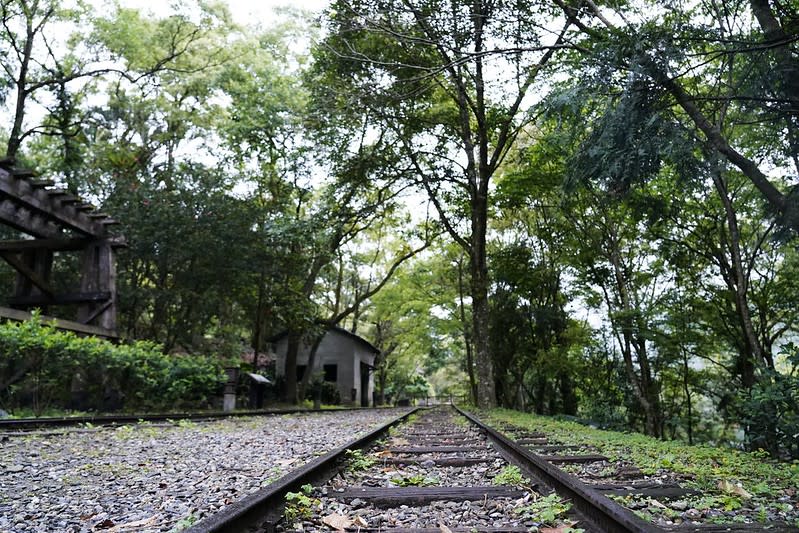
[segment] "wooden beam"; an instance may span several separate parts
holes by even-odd
[[[52,305],[67,305],[83,303],[103,303],[111,300],[111,292],[106,291],[84,293],[80,292],[76,293],[66,293],[46,295],[20,296],[16,296],[9,298],[9,304],[22,307],[38,307]]]
[[[48,297],[52,298],[53,294],[53,291],[49,284],[37,273],[31,269],[18,257],[14,254],[9,252],[2,252],[0,255],[4,260],[24,276]]]
[[[59,329],[67,330],[111,339],[117,339],[119,334],[115,331],[96,326],[84,324],[68,320],[57,319],[49,316],[40,316],[43,323],[50,324]],[[0,318],[4,318],[16,321],[24,321],[28,320],[32,317],[31,313],[5,307],[0,307]]]
[[[22,179],[34,177],[37,175],[33,170],[29,169],[14,168],[11,171],[14,177],[18,179]]]
[[[9,199],[17,206],[38,214],[65,228],[90,236],[101,237],[106,234],[106,227],[87,217],[80,209],[85,208],[86,204],[82,204],[78,209],[62,200],[60,203],[50,196],[45,189],[36,189],[29,180],[19,178],[0,168],[0,195]]]
[[[57,237],[62,234],[61,229],[50,221],[26,209],[21,208],[10,199],[6,198],[0,198],[0,223],[4,224],[24,233],[40,238],[48,238]]]
[[[104,304],[100,306],[96,309],[87,317],[80,322],[84,324],[89,324],[92,322],[104,313],[112,306],[114,302],[110,298],[110,292],[109,294],[109,298]]]
[[[16,252],[33,249],[46,249],[54,252],[71,251],[76,251],[81,250],[90,245],[96,244],[98,241],[87,238],[43,238],[39,239],[22,239],[16,240],[0,241],[0,252]],[[112,247],[118,248],[127,246],[126,240],[122,237],[113,237],[103,240],[110,243]]]

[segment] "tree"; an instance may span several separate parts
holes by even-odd
[[[607,16],[602,12],[617,8],[601,8],[592,2],[583,10],[573,3],[557,0],[564,13],[587,37],[586,47],[603,65],[622,74],[646,76],[652,83],[647,91],[665,93],[682,112],[684,123],[695,129],[706,145],[740,170],[760,192],[774,214],[778,215],[785,226],[799,231],[799,205],[792,188],[788,190],[774,174],[793,176],[788,182],[794,182],[799,168],[797,127],[799,119],[799,62],[792,28],[799,15],[794,6],[782,3],[773,5],[766,0],[718,4],[714,2],[702,3],[690,14],[677,7],[675,12],[642,9],[632,19],[619,12]],[[772,132],[770,141],[753,143],[745,134],[754,128],[763,128]],[[620,26],[612,23],[611,19],[630,21]],[[734,120],[733,116],[746,116],[746,120]]]
[[[334,3],[330,11],[329,34],[317,51],[318,82],[329,88],[327,101],[366,112],[372,121],[372,127],[382,135],[390,135],[411,172],[414,183],[427,194],[449,236],[465,250],[469,260],[469,275],[479,406],[488,407],[495,404],[494,374],[489,347],[489,286],[486,242],[491,181],[522,126],[529,120],[528,95],[564,41],[568,23],[553,37],[548,28],[557,23],[545,6],[499,1],[444,2],[433,0],[379,2],[342,0]]]
[[[109,18],[93,17],[91,8],[81,3],[69,9],[56,0],[1,0],[0,15],[3,24],[0,41],[9,52],[3,59],[2,66],[13,90],[13,118],[5,150],[6,157],[15,157],[27,138],[36,134],[59,135],[65,142],[65,154],[70,154],[69,139],[79,133],[81,117],[75,115],[74,105],[70,100],[91,89],[91,84],[112,75],[135,84],[157,72],[180,69],[177,64],[181,56],[203,39],[215,21],[215,13],[208,11],[200,12],[200,23],[193,23],[187,14],[176,14],[158,21],[145,20],[136,10],[115,7]],[[47,90],[56,96],[52,114],[59,118],[38,124],[28,124],[29,104]],[[65,26],[70,35],[61,41],[53,36],[62,34]],[[203,58],[213,62],[213,53]],[[55,27],[60,27],[59,32],[50,30]]]

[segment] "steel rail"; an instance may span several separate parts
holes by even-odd
[[[397,417],[365,435],[347,443],[315,459],[303,466],[287,474],[275,482],[266,487],[248,495],[186,529],[184,533],[229,533],[240,532],[262,521],[279,518],[283,510],[286,492],[299,490],[302,485],[328,479],[335,475],[340,460],[345,457],[348,450],[365,448],[386,434],[391,427],[398,424],[421,408],[417,407]]]
[[[247,410],[228,412],[216,411],[200,412],[138,414],[112,415],[93,415],[68,417],[16,418],[0,419],[0,431],[54,427],[65,427],[83,424],[90,424],[98,426],[133,423],[142,421],[195,420],[251,416],[263,416],[304,413],[325,413],[332,412],[383,409],[385,408],[343,407],[326,409],[308,409],[300,408]]]
[[[455,406],[456,410],[484,431],[500,453],[509,461],[523,468],[544,484],[552,488],[561,496],[568,499],[576,510],[597,530],[610,533],[661,533],[665,530],[642,519],[629,510],[584,484],[576,477],[566,473],[541,457],[513,441],[500,432],[487,425],[476,416]]]

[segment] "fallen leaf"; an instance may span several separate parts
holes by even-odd
[[[752,499],[752,495],[741,486],[736,484],[734,484],[727,480],[721,480],[718,484],[718,489],[725,493],[737,495],[746,500]]]
[[[666,508],[666,506],[657,500],[653,499],[651,499],[650,502],[651,505],[657,508],[664,509]]]
[[[138,531],[156,522],[158,515],[155,515],[149,518],[117,525],[108,530],[108,533],[115,533],[127,531]]]
[[[284,459],[276,461],[279,466],[287,466],[297,461],[297,458],[291,458],[289,459]]]
[[[383,450],[383,451],[376,452],[374,455],[379,458],[389,457],[393,455],[391,451],[387,450]]]
[[[451,529],[449,528],[445,525],[441,524],[440,527],[440,533],[452,533]]]
[[[333,513],[322,518],[322,522],[337,531],[342,531],[353,524],[353,521],[346,517],[337,513]]]
[[[551,528],[540,528],[539,531],[541,533],[564,533],[568,531],[572,528],[572,525],[566,524]]]
[[[94,529],[107,529],[111,528],[115,526],[115,524],[112,520],[108,519],[105,520],[99,523],[94,526]]]
[[[368,523],[364,518],[360,516],[356,516],[353,520],[353,525],[362,528],[368,527]]]

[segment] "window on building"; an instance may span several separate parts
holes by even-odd
[[[337,364],[323,364],[324,374],[324,381],[329,382],[337,382]]]

